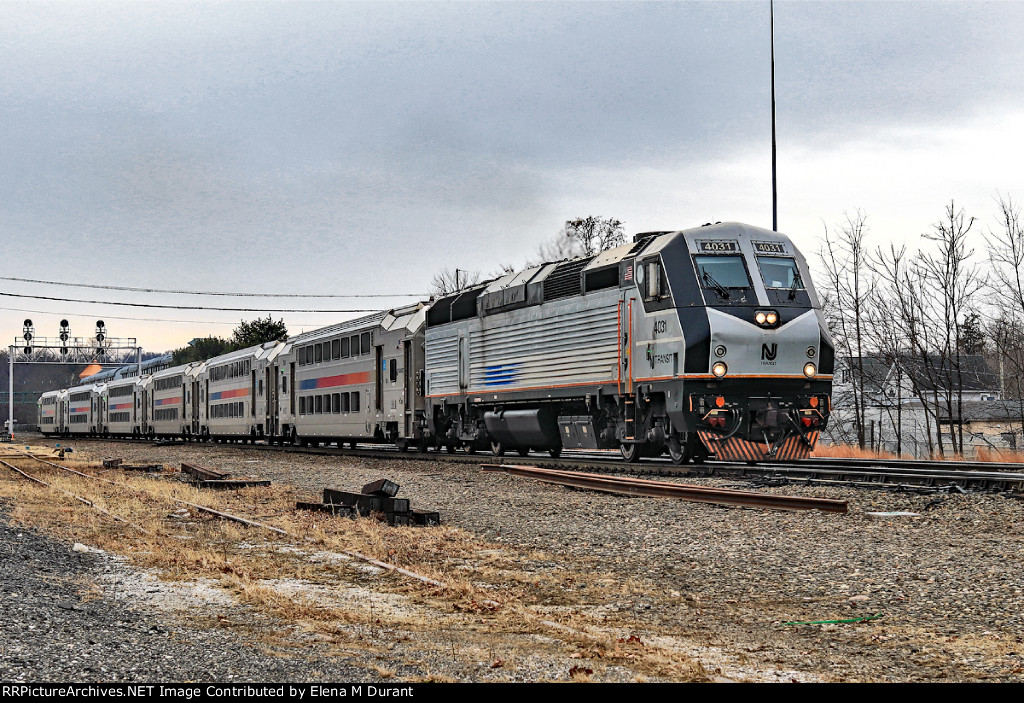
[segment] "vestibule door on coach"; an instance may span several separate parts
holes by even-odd
[[[141,416],[141,430],[143,434],[148,433],[148,421],[150,416],[149,413],[150,410],[149,405],[149,390],[144,390],[142,393],[141,407],[142,411]]]
[[[414,385],[414,375],[412,371],[412,345],[410,340],[403,340],[402,346],[403,350],[403,392],[399,402],[403,411],[404,422],[403,437],[412,437],[414,429],[414,416],[416,405],[416,391]]]
[[[274,437],[279,434],[277,410],[278,393],[279,367],[276,365],[268,365],[265,370],[266,405],[265,420],[265,432],[269,437]]]
[[[197,436],[200,432],[200,384],[198,379],[191,381],[191,433]]]

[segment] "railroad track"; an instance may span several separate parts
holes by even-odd
[[[311,537],[292,533],[267,523],[177,498],[150,494],[154,501],[164,501],[189,508],[221,519],[272,532],[295,540],[300,543],[317,544],[317,540]],[[28,480],[61,493],[85,505],[118,522],[126,524],[147,535],[152,534],[139,525],[121,516],[111,513],[92,501],[51,484],[37,476],[31,474],[7,461],[0,459],[0,466],[9,470]],[[6,459],[13,461],[32,461],[45,467],[115,487],[128,488],[125,484],[58,464],[27,452],[15,452],[1,455]],[[379,560],[351,549],[336,549],[334,553],[357,559],[378,567],[422,582],[435,587],[445,587],[444,583],[390,563]]]
[[[1002,463],[908,460],[817,458],[800,461],[752,463],[708,461],[702,464],[673,465],[667,458],[646,459],[638,464],[624,463],[616,452],[566,450],[559,459],[537,453],[500,457],[487,453],[447,452],[443,450],[420,452],[401,452],[396,448],[377,445],[363,445],[356,447],[307,447],[258,444],[262,449],[285,453],[417,461],[443,461],[448,463],[515,465],[526,463],[540,467],[597,473],[668,477],[719,477],[817,485],[833,485],[915,491],[959,490],[963,491],[1024,492],[1024,465]],[[154,444],[150,440],[73,437],[61,438],[61,442],[120,442]],[[190,446],[184,442],[164,442],[163,446]]]

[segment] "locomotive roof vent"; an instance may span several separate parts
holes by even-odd
[[[673,232],[674,230],[669,231],[655,231],[638,233],[634,235],[633,241],[637,242]]]

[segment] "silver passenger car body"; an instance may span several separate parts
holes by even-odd
[[[424,405],[422,385],[423,329],[426,304],[417,304],[381,312],[302,334],[288,341],[278,358],[279,420],[282,437],[304,444],[326,442],[395,442],[404,448],[410,442],[422,439],[422,416]]]

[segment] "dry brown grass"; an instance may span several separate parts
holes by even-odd
[[[1020,464],[1024,464],[1024,452],[1020,451],[983,448],[976,449],[975,460],[981,462],[1013,463]]]
[[[912,458],[908,456],[899,457],[891,452],[862,449],[853,445],[827,445],[822,443],[818,443],[812,452],[812,456],[824,458],[846,458],[885,459]]]
[[[542,633],[553,641],[548,647],[551,656],[584,656],[605,666],[626,666],[638,676],[681,681],[705,679],[701,665],[673,651],[622,639],[621,630],[636,627],[636,613],[596,613],[593,604],[614,602],[644,590],[642,583],[620,583],[582,559],[572,565],[542,552],[520,552],[507,546],[488,543],[467,531],[447,526],[431,528],[394,528],[372,519],[352,519],[294,510],[295,499],[303,499],[290,485],[228,492],[202,492],[172,477],[103,470],[78,457],[67,465],[112,481],[117,485],[94,481],[28,460],[12,460],[28,472],[134,522],[149,532],[147,536],[47,488],[32,484],[0,468],[0,495],[13,502],[12,518],[63,539],[80,542],[128,557],[133,565],[154,570],[164,580],[210,579],[270,620],[290,624],[347,650],[378,651],[379,647],[365,632],[387,631],[392,641],[399,632],[412,646],[445,652],[455,661],[498,661],[494,675],[513,670],[522,633]],[[338,555],[352,550],[440,581],[441,589],[390,572],[374,573],[352,568],[354,561]],[[220,520],[173,502],[178,499],[246,517],[286,530],[293,538]],[[315,591],[318,584],[326,592],[369,589],[388,598],[375,601],[324,599]],[[289,647],[287,635],[268,633],[263,641]],[[307,585],[309,596],[282,588],[285,583]],[[586,580],[585,593],[565,587]]]

